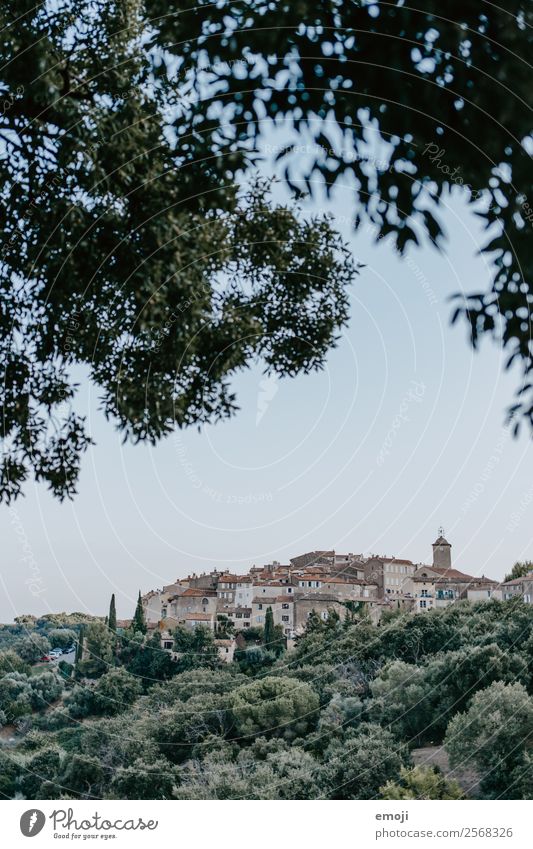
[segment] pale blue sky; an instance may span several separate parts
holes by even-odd
[[[487,339],[478,355],[468,346],[465,325],[449,327],[450,293],[487,287],[490,275],[485,259],[476,255],[482,240],[478,223],[456,196],[443,213],[449,237],[446,255],[429,248],[414,251],[402,262],[387,244],[375,247],[368,229],[349,238],[356,258],[367,265],[351,290],[351,321],[322,373],[265,384],[260,370],[248,372],[235,382],[242,410],[234,419],[216,426],[176,433],[157,447],[123,445],[120,436],[97,410],[97,390],[85,382],[79,399],[97,444],[85,455],[77,500],[60,504],[41,486],[30,485],[13,509],[0,507],[3,588],[0,621],[9,621],[19,613],[80,610],[98,614],[106,612],[111,592],[117,593],[118,616],[132,616],[138,588],[145,591],[193,571],[227,566],[236,571],[317,548],[380,553],[428,561],[439,524],[444,525],[456,567],[500,578],[515,560],[533,556],[531,460],[533,448],[526,432],[515,441],[503,429],[504,410],[511,401],[517,375],[503,374],[501,351]],[[308,210],[329,210],[340,218],[340,227],[348,237],[349,189],[337,191],[332,204],[313,202]]]

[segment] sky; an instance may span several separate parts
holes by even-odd
[[[432,544],[441,525],[452,547],[452,565],[465,571],[501,579],[516,560],[533,558],[532,444],[526,429],[514,440],[505,426],[505,408],[512,402],[519,375],[503,371],[503,352],[487,337],[476,354],[469,345],[465,324],[450,326],[451,294],[487,288],[492,272],[479,250],[484,241],[478,222],[457,193],[447,199],[443,217],[448,237],[445,254],[429,246],[413,250],[402,261],[388,243],[374,244],[374,233],[366,227],[354,235],[347,224],[353,210],[350,186],[339,187],[329,203],[322,198],[306,203],[304,212],[330,212],[364,268],[350,289],[351,317],[323,371],[293,379],[266,379],[258,367],[234,380],[241,411],[229,421],[197,430],[177,431],[157,446],[129,445],[99,411],[98,389],[83,377],[78,406],[87,416],[95,445],[84,456],[77,497],[71,502],[56,502],[44,485],[29,484],[24,499],[0,508],[1,568],[0,621],[9,622],[17,615],[78,610],[100,615],[107,612],[111,593],[116,593],[118,618],[132,616],[137,595],[195,571],[226,568],[242,573],[254,564],[282,561],[305,551],[334,548],[337,552],[376,553],[430,563]]]

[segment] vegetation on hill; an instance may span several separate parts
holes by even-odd
[[[461,603],[422,615],[389,613],[377,627],[365,618],[332,616],[325,623],[315,616],[291,653],[281,649],[275,634],[276,653],[264,645],[264,633],[255,630],[233,664],[221,663],[211,634],[203,629],[176,631],[173,655],[160,649],[158,636],[131,629],[116,633],[101,622],[90,623],[79,638],[81,648],[71,675],[32,667],[11,648],[0,657],[0,717],[13,738],[0,749],[1,793],[8,798],[21,793],[25,798],[282,799],[368,799],[533,798],[533,607],[518,600],[475,604]],[[454,775],[446,775],[431,765],[413,765],[413,749],[444,746]],[[8,671],[10,659],[18,668]]]

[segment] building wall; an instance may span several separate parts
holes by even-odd
[[[435,543],[433,546],[433,565],[440,568],[451,569],[451,545],[447,543],[439,544]]]
[[[326,622],[330,610],[336,611],[341,619],[345,616],[346,608],[339,602],[329,597],[321,598],[317,595],[312,598],[296,598],[294,605],[294,626],[296,633],[304,629],[310,614],[314,610]]]
[[[482,601],[486,601],[490,600],[493,596],[494,590],[491,588],[469,588],[466,592],[466,596],[469,601],[475,602]]]
[[[281,626],[285,637],[290,638],[293,636],[295,627],[294,618],[295,603],[293,599],[287,597],[287,600],[279,598],[273,611],[274,624]]]
[[[368,559],[365,563],[365,581],[377,586],[378,597],[382,599],[384,592],[384,579],[383,562],[381,559],[373,557]]]
[[[273,598],[265,597],[263,598],[259,597],[254,599],[252,606],[252,612],[251,623],[252,627],[264,627],[266,612],[269,606],[271,608],[275,619],[277,607],[277,601]]]
[[[229,663],[233,662],[235,650],[236,645],[234,640],[215,640],[215,644],[218,651],[219,659],[224,662]]]
[[[235,599],[235,606],[249,608],[251,605],[254,593],[253,583],[251,582],[244,582],[236,584]]]
[[[502,584],[503,599],[506,600],[516,597],[521,597],[526,604],[533,604],[533,578],[526,577],[518,583],[507,583]]]
[[[427,578],[418,578],[413,581],[413,592],[415,601],[414,608],[414,612],[426,612],[435,608],[435,585],[433,580],[429,577]]]
[[[217,607],[217,600],[216,596],[188,596],[184,595],[179,597],[175,601],[175,616],[179,621],[184,620],[186,614],[193,613],[203,613],[215,615]]]

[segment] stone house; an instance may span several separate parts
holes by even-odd
[[[484,576],[472,576],[452,568],[432,566],[420,566],[417,570],[413,579],[415,603],[415,612],[420,612],[434,608],[443,608],[459,600],[466,599],[474,600],[490,598],[492,591],[498,587],[497,582],[489,579]]]
[[[215,590],[199,588],[188,588],[181,594],[171,599],[169,616],[180,622],[193,621],[192,619],[187,620],[187,616],[194,614],[203,614],[207,617],[205,621],[214,622],[214,618],[217,610],[217,594]]]
[[[508,600],[517,597],[521,597],[526,604],[533,604],[533,572],[529,572],[526,576],[501,583],[501,587],[503,600]]]
[[[252,618],[252,608],[250,604],[250,607],[229,607],[217,608],[217,623],[223,622],[226,619],[233,624],[235,631],[250,627]]]
[[[378,597],[382,598],[392,595],[412,595],[413,591],[412,579],[417,567],[411,560],[385,557],[372,556],[365,561],[364,568],[365,582],[377,585]]]
[[[499,585],[491,581],[484,582],[481,580],[476,584],[468,587],[466,591],[466,596],[467,600],[473,603],[483,601],[488,601],[494,598],[498,598],[502,595],[499,589]]]
[[[271,606],[274,617],[277,610],[277,596],[265,596],[261,595],[254,598],[252,602],[252,612],[251,623],[252,627],[264,627],[266,611]]]
[[[342,605],[336,596],[324,593],[325,594],[310,594],[296,597],[294,603],[294,629],[295,633],[300,633],[304,630],[311,612],[314,610],[323,621],[327,621],[331,611],[335,611],[342,620],[346,614],[346,607]]]
[[[235,607],[251,608],[252,599],[254,594],[253,583],[251,576],[243,575],[239,575],[236,583],[235,594]]]
[[[236,647],[236,643],[235,639],[215,639],[214,643],[217,648],[219,659],[227,663],[233,662]]]
[[[204,627],[213,632],[215,628],[215,613],[194,612],[185,614],[183,620],[180,620],[180,624],[184,624],[186,628],[192,630],[198,627]]]

